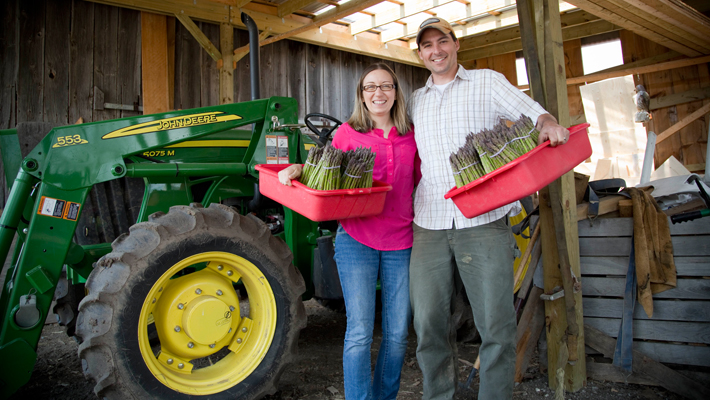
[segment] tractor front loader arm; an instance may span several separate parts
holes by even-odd
[[[54,128],[23,160],[0,220],[0,257],[6,261],[14,237],[16,243],[0,298],[0,374],[0,398],[6,398],[29,380],[36,360],[36,348],[63,266],[79,264],[84,255],[81,247],[71,242],[88,193],[93,185],[127,176],[144,177],[219,176],[257,176],[253,165],[266,162],[265,137],[271,133],[288,137],[290,149],[297,148],[299,141],[298,131],[283,126],[297,124],[297,103],[291,98],[270,98],[247,102]],[[173,163],[141,158],[142,153],[251,124],[253,124],[252,136],[244,158],[233,162]],[[293,151],[290,162],[296,162],[297,151]]]

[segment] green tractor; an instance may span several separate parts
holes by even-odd
[[[57,298],[58,314],[77,337],[84,374],[95,381],[95,393],[102,399],[183,399],[195,397],[253,399],[272,393],[286,365],[293,361],[299,334],[307,319],[302,301],[321,291],[338,295],[337,273],[322,267],[332,261],[330,230],[259,194],[257,164],[303,162],[309,147],[322,143],[334,129],[319,130],[306,118],[317,138],[301,132],[295,99],[279,97],[258,100],[258,77],[252,76],[252,101],[54,128],[21,162],[16,128],[0,132],[6,174],[16,175],[0,223],[0,253],[9,266],[0,301],[0,397],[6,398],[29,381],[37,357],[36,348],[53,299]],[[141,178],[145,186],[134,226],[110,243],[78,244],[87,226],[78,227],[92,186],[128,178]],[[249,20],[250,36],[256,38],[254,22]],[[258,70],[258,58],[252,59],[252,71]]]

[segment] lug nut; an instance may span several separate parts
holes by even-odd
[[[228,273],[227,274],[228,276],[232,276],[233,274],[234,273],[230,270],[226,272]]]
[[[220,271],[224,270],[223,269],[223,266],[222,265],[218,265],[217,269]]]
[[[158,291],[161,292],[162,292],[163,288],[161,286],[161,289],[160,287]]]
[[[178,366],[179,369],[183,369],[184,368],[184,364],[183,363],[179,363]]]
[[[179,304],[178,304],[177,308],[181,310],[184,309],[184,305],[181,303]]]
[[[188,348],[192,348],[194,347],[194,343],[192,342],[190,342],[187,344]]]
[[[152,301],[153,304],[156,303],[156,299],[154,298]]]
[[[215,293],[219,296],[223,295],[223,292],[220,290],[219,290]]]
[[[242,330],[242,332],[247,332],[248,328],[247,330],[247,327],[243,327]]]
[[[232,313],[235,309],[233,306],[230,306],[229,308]]]
[[[173,363],[173,359],[171,358],[167,360],[167,364],[170,365],[174,364]]]
[[[241,344],[242,343],[242,339],[240,338],[238,338],[237,341],[238,344]]]
[[[215,346],[215,344],[210,344],[209,346],[210,348],[214,348]]]
[[[180,332],[181,330],[182,329],[178,326],[177,326],[174,328],[175,332]]]
[[[23,231],[24,234],[27,234],[28,232],[28,228],[24,228]]]
[[[232,328],[229,328],[228,334],[229,333],[233,332],[232,331]]]
[[[199,295],[202,293],[202,290],[198,288],[198,289],[195,290],[195,293]]]

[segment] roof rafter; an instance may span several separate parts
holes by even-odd
[[[466,62],[482,58],[519,51],[523,49],[519,28],[515,27],[510,27],[505,30],[507,35],[516,36],[507,40],[499,40],[487,45],[483,44],[470,49],[470,50],[459,51],[458,58],[465,67],[467,66]],[[621,28],[607,21],[598,18],[596,21],[588,22],[583,24],[568,26],[562,28],[562,37],[564,41],[571,40],[603,33],[622,29]]]
[[[385,0],[352,0],[352,1],[336,7],[315,17],[311,23],[305,24],[291,30],[279,34],[260,43],[261,46],[285,39],[312,30],[319,28],[329,23],[334,22],[346,16],[380,3]]]
[[[278,9],[277,14],[278,17],[284,17],[313,3],[318,2],[317,0],[288,0],[283,3],[278,5]]]
[[[341,32],[321,26],[322,31],[314,28],[300,29],[313,24],[304,24],[285,17],[285,25],[281,18],[249,10],[242,10],[252,17],[259,27],[276,35],[259,43],[261,46],[272,43],[275,38],[283,37],[285,33],[292,39],[325,47],[362,54],[417,66],[423,65],[416,52],[406,47],[383,43],[378,40],[359,36],[353,36],[346,32]],[[235,50],[235,54],[243,54],[248,47],[244,46]],[[234,25],[244,27],[240,21]],[[231,18],[236,21],[236,15]],[[238,9],[233,11],[237,13]]]
[[[454,1],[456,0],[419,0],[403,3],[399,3],[398,7],[394,7],[384,12],[376,13],[369,18],[363,18],[351,24],[351,34],[356,34],[393,22],[398,21],[399,19],[408,17]]]

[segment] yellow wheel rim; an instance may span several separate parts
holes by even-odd
[[[273,339],[277,321],[275,297],[266,277],[252,262],[233,254],[222,252],[205,252],[183,259],[164,273],[152,287],[143,304],[139,318],[138,330],[139,346],[144,361],[153,375],[165,385],[176,391],[193,395],[207,395],[221,392],[234,386],[246,378],[256,369],[267,353]],[[238,283],[247,291],[238,294],[235,287]],[[248,295],[248,299],[240,300],[239,294]]]

